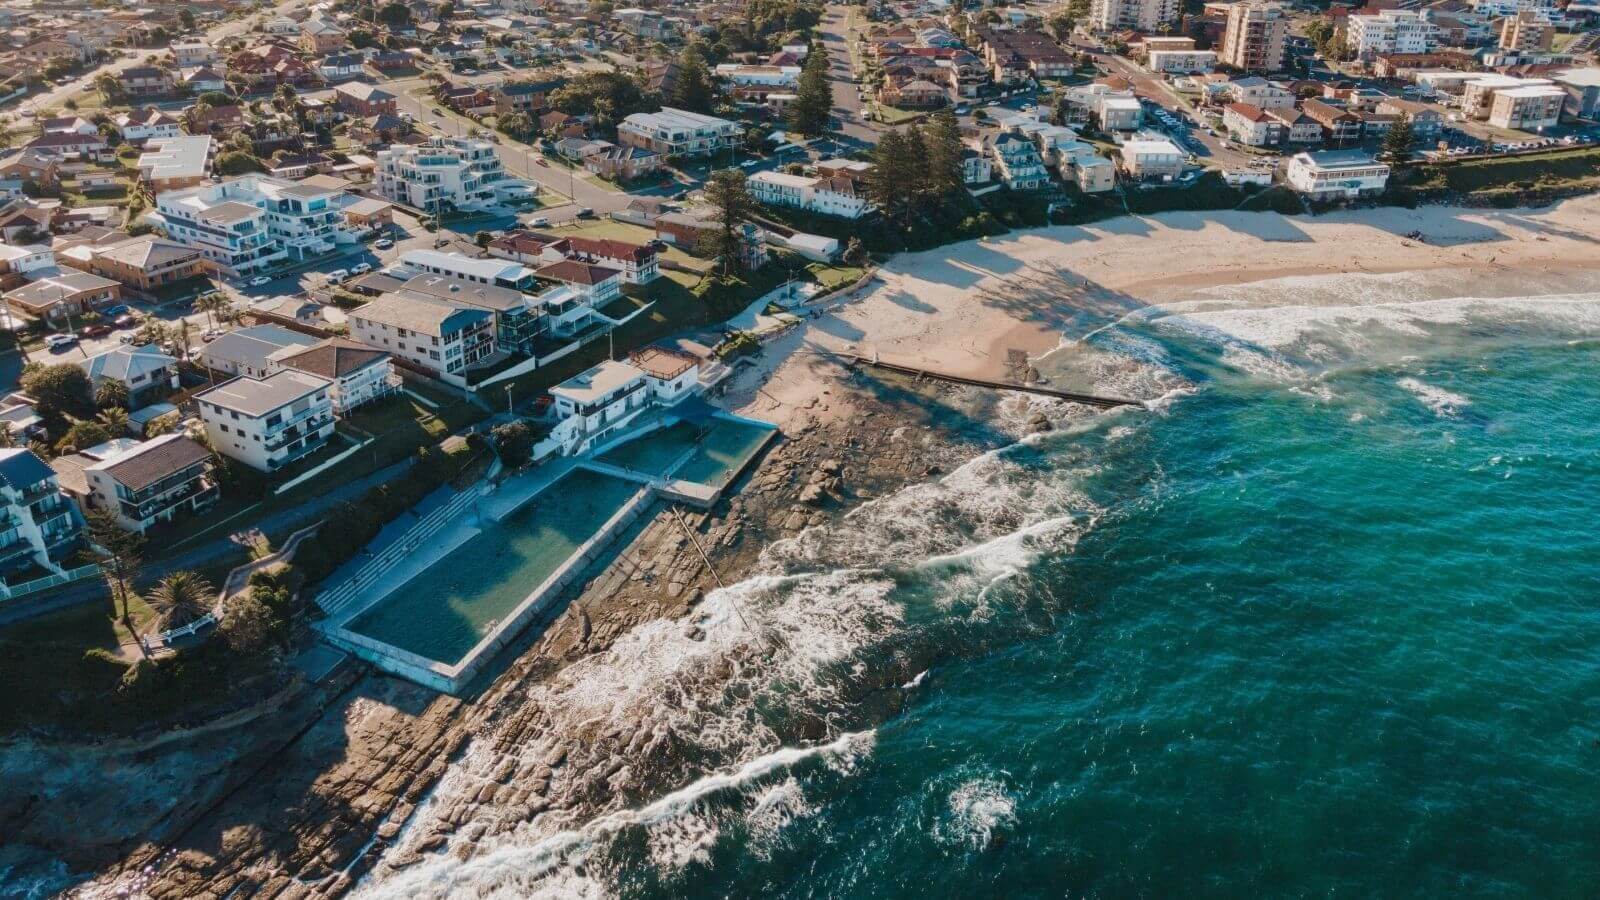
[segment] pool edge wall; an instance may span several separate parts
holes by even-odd
[[[484,665],[490,661],[538,615],[611,544],[619,533],[631,525],[657,498],[657,491],[649,485],[642,486],[586,541],[575,550],[555,571],[536,587],[497,625],[454,664],[446,664],[350,630],[343,625],[319,624],[319,629],[329,641],[384,671],[447,694],[456,695],[479,674]],[[595,472],[610,478],[618,477],[609,473]]]

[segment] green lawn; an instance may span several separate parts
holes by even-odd
[[[1426,190],[1444,190],[1462,193],[1548,189],[1578,187],[1600,187],[1600,149],[1584,148],[1497,159],[1475,160],[1423,167],[1424,180],[1415,187]]]

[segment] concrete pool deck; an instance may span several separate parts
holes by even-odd
[[[481,486],[437,509],[417,524],[412,533],[391,542],[383,557],[353,578],[317,596],[328,617],[314,626],[331,643],[390,673],[446,693],[457,694],[513,638],[550,607],[567,585],[582,574],[657,498],[708,509],[778,432],[774,425],[717,411],[702,421],[721,420],[696,433],[704,440],[720,427],[747,432],[736,448],[736,458],[723,458],[697,441],[685,445],[657,472],[626,468],[597,458],[618,447],[681,424],[683,420],[669,413],[584,457],[559,457],[495,485]],[[472,541],[500,527],[536,498],[580,469],[588,474],[638,486],[619,507],[510,610],[490,622],[475,644],[456,660],[437,660],[362,632],[363,618]],[[671,474],[695,461],[716,475],[714,484],[675,478]],[[431,601],[447,604],[445,596]]]

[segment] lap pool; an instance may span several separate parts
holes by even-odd
[[[773,428],[715,415],[698,423],[682,420],[664,428],[652,431],[608,451],[598,457],[602,462],[654,476],[665,476],[721,488],[736,475],[774,434]]]
[[[348,630],[448,665],[455,665],[504,618],[570,558],[577,549],[594,536],[642,487],[638,484],[578,467],[547,487],[498,524],[490,523],[482,531],[357,616],[345,626]]]

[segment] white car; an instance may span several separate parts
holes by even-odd
[[[394,241],[389,238],[381,238],[373,243],[373,247],[377,249],[388,249],[394,247]]]
[[[548,227],[550,224],[550,218],[541,216],[530,219],[528,224],[532,227]]]
[[[363,262],[356,265],[351,268],[351,274],[357,276],[365,274],[371,271],[372,267],[369,263]]]
[[[328,272],[326,276],[328,282],[332,283],[337,282],[342,282],[350,277],[350,271],[340,268]]]
[[[72,334],[55,333],[46,336],[44,342],[49,349],[54,350],[72,346],[78,342],[78,338]]]
[[[266,285],[270,283],[272,279],[265,275],[259,275],[250,279],[248,283],[250,287],[258,287]]]

